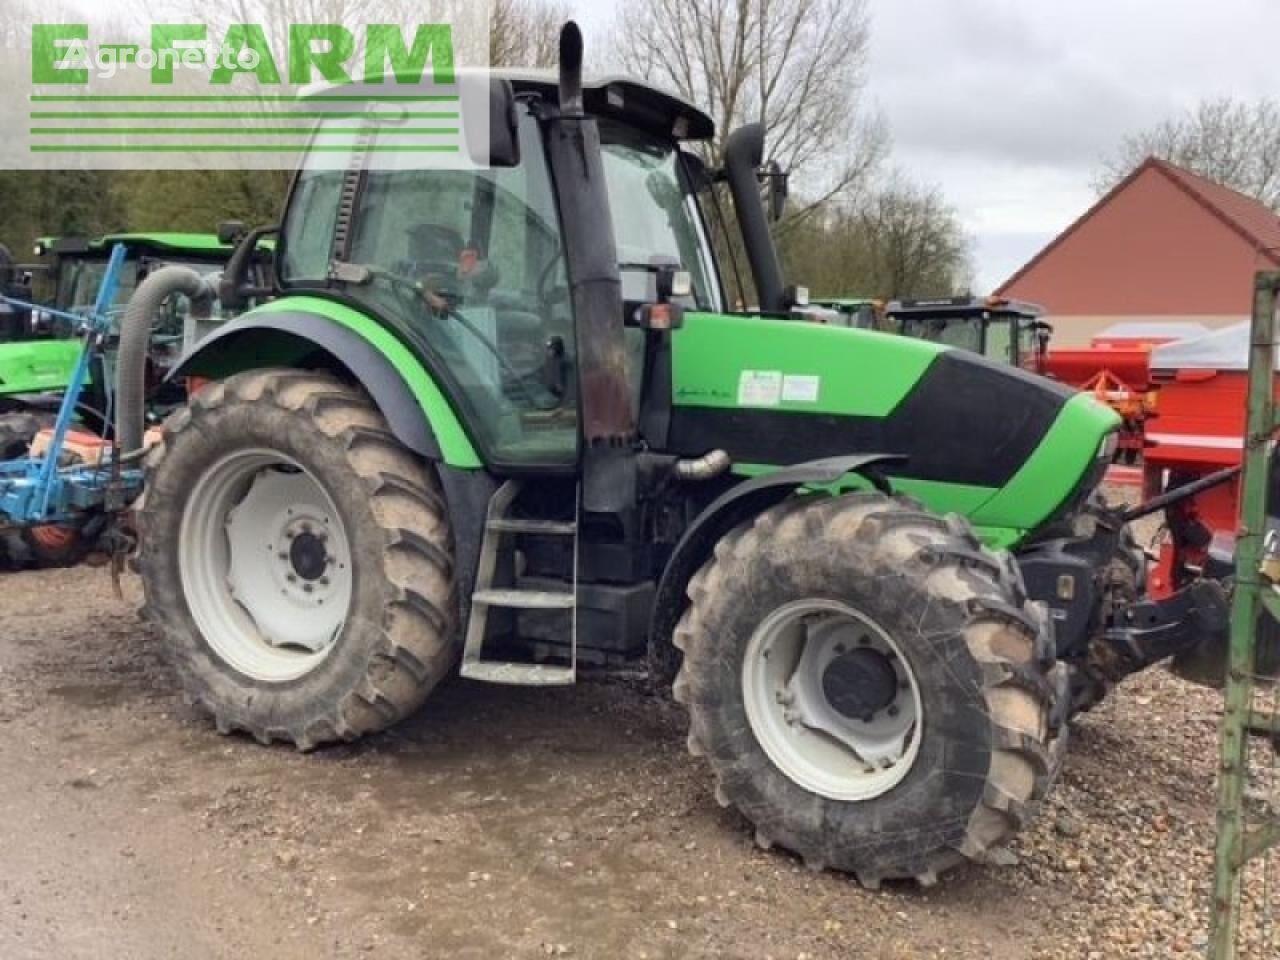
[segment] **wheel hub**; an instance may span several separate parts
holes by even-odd
[[[881,795],[900,783],[913,766],[920,747],[922,710],[919,690],[911,666],[888,633],[867,616],[838,601],[811,599],[787,603],[765,618],[747,643],[742,668],[743,697],[748,721],[758,743],[781,772],[812,793],[842,801],[864,801]]]
[[[296,575],[303,580],[313,582],[321,579],[328,568],[328,555],[325,543],[327,535],[318,535],[308,530],[294,537],[288,552],[288,561]]]
[[[843,717],[869,721],[878,713],[889,708],[898,695],[898,677],[891,660],[884,654],[869,647],[860,647],[838,654],[826,667],[822,674],[822,691],[829,705]]]

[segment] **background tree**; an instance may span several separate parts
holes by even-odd
[[[786,274],[809,287],[815,296],[860,296],[887,300],[900,297],[946,296],[961,292],[970,281],[969,241],[954,210],[946,203],[938,188],[916,185],[899,174],[892,174],[856,204],[833,204],[789,234],[782,246]]]
[[[624,9],[613,39],[618,58],[625,71],[668,87],[709,113],[718,132],[708,151],[707,161],[720,163],[727,134],[746,122],[762,122],[766,129],[766,159],[791,172],[805,185],[807,199],[791,215],[793,222],[821,208],[828,200],[865,186],[887,151],[887,131],[882,121],[863,110],[862,97],[870,36],[864,0],[637,0]]]
[[[558,40],[561,27],[572,15],[571,7],[563,0],[491,0],[489,25],[489,64],[494,67],[527,67],[550,68],[555,66],[558,60]]]
[[[706,161],[720,166],[728,133],[745,122],[762,122],[766,129],[766,162],[775,162],[791,174],[795,194],[786,217],[772,229],[789,279],[808,284],[817,294],[881,297],[954,293],[968,271],[968,243],[956,215],[936,189],[913,185],[902,176],[882,173],[891,146],[885,122],[864,105],[865,72],[871,36],[865,0],[638,0],[622,12],[613,38],[617,57],[625,71],[665,85],[708,112],[716,126],[716,138],[703,150]],[[746,263],[723,189],[718,203],[729,222],[715,237],[725,262]],[[729,270],[732,297],[754,302],[751,282]]]
[[[1181,115],[1167,119],[1146,130],[1126,138],[1115,154],[1106,160],[1095,185],[1102,192],[1118,183],[1148,156],[1156,156],[1255,198],[1280,212],[1280,104],[1271,98],[1248,103],[1225,97],[1206,101]]]

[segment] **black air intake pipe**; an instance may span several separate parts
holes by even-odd
[[[769,231],[767,215],[761,196],[757,172],[764,159],[765,130],[761,123],[752,123],[738,128],[729,136],[725,151],[726,173],[759,301],[760,310],[764,313],[781,313],[786,311],[783,280],[776,250]]]

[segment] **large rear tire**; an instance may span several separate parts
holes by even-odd
[[[717,797],[753,822],[761,846],[779,845],[798,853],[809,865],[851,871],[868,887],[896,877],[933,883],[939,873],[966,860],[986,861],[1028,822],[1056,776],[1065,748],[1066,675],[1055,663],[1051,630],[1041,608],[1029,606],[1015,564],[983,548],[960,518],[931,516],[905,500],[861,493],[838,497],[798,496],[730,532],[689,586],[690,603],[673,638],[685,656],[674,695],[691,713],[690,751],[707,758],[717,779]]]
[[[264,743],[281,739],[305,750],[333,740],[350,740],[388,727],[415,710],[454,664],[460,648],[454,622],[452,542],[447,515],[435,473],[396,442],[382,416],[361,392],[327,375],[288,370],[246,372],[207,386],[167,422],[163,441],[149,456],[146,492],[140,513],[140,562],[148,612],[163,633],[166,650],[191,698],[212,715],[220,732],[245,731]]]

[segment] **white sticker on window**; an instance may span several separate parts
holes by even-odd
[[[820,390],[821,380],[820,376],[800,375],[786,375],[783,381],[781,395],[783,401],[790,403],[803,403],[810,404],[818,402]]]
[[[741,406],[777,406],[781,401],[783,374],[778,371],[743,370],[740,374],[737,403]]]

